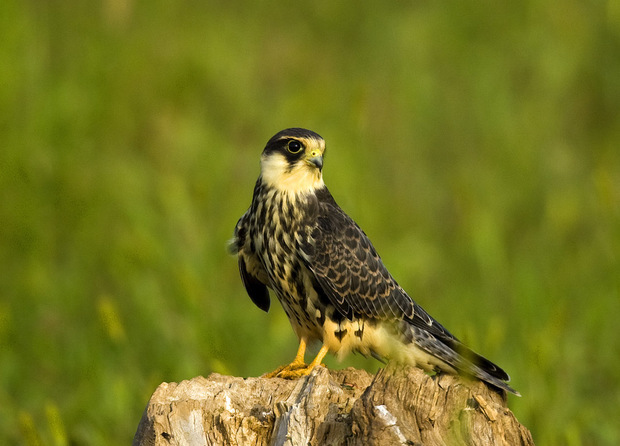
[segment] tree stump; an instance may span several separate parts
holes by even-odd
[[[271,446],[360,445],[511,445],[534,445],[530,432],[518,422],[507,406],[503,396],[483,383],[445,374],[432,377],[414,367],[389,366],[374,376],[357,369],[334,370],[318,367],[308,376],[292,381],[275,378],[242,378],[211,374],[208,378],[200,377],[178,383],[162,383],[153,394],[141,419],[133,442],[133,446],[172,445],[267,445]]]

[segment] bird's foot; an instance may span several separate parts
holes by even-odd
[[[305,376],[309,375],[312,371],[316,365],[314,364],[307,364],[300,362],[294,362],[287,365],[282,366],[273,371],[262,376],[262,377],[267,378],[272,378],[295,379]]]

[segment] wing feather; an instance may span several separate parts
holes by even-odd
[[[390,321],[405,321],[413,325],[417,344],[425,350],[445,360],[453,366],[465,372],[493,382],[498,386],[513,392],[515,391],[499,380],[509,380],[508,376],[502,369],[465,346],[454,336],[407,295],[390,274],[367,236],[357,224],[339,208],[329,193],[325,190],[325,194],[318,196],[320,202],[317,222],[306,244],[303,248],[307,265],[331,302],[342,314],[350,319],[359,317]]]
[[[238,261],[241,278],[244,285],[249,296],[255,305],[265,312],[268,312],[270,307],[270,299],[268,290],[266,285],[249,272],[242,255],[239,255]]]
[[[238,265],[241,278],[247,292],[253,303],[259,307],[263,311],[268,312],[270,307],[270,297],[265,279],[261,280],[261,276],[266,276],[266,273],[252,249],[246,245],[247,227],[246,212],[239,220],[235,228],[234,238],[229,244],[229,252],[238,256]],[[247,243],[248,246],[252,243]]]
[[[336,204],[331,195],[317,195],[320,201],[317,221],[303,249],[308,266],[334,306],[347,318],[360,317],[382,320],[405,320],[427,331],[437,337],[448,341],[455,339],[450,333],[409,297],[390,274],[367,236],[359,226]]]

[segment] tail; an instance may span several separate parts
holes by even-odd
[[[484,381],[492,386],[506,391],[521,397],[520,393],[507,384],[510,380],[510,376],[501,368],[489,360],[473,351],[456,340],[453,350],[457,353],[457,360],[454,366],[463,374],[472,376]]]
[[[496,388],[501,389],[521,397],[520,393],[507,384],[510,380],[510,376],[500,367],[494,363],[470,349],[456,339],[437,339],[451,350],[454,354],[441,358],[464,375],[474,377],[483,381]]]
[[[460,374],[476,378],[483,381],[496,388],[501,389],[521,397],[521,394],[506,383],[511,380],[509,375],[501,368],[489,360],[471,350],[454,337],[442,327],[437,324],[431,332],[418,326],[408,325],[410,338],[417,347],[449,366],[445,370],[452,371],[456,370]]]

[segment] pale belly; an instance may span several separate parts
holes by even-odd
[[[325,316],[325,311],[331,316],[336,309],[332,306],[324,307],[320,302],[313,289],[306,303],[305,310],[301,317],[299,309],[294,309],[284,301],[281,302],[290,320],[292,327],[299,339],[304,339],[308,342],[317,341],[328,347],[330,353],[334,354],[338,359],[342,359],[352,352],[405,364],[414,365],[428,371],[435,371],[440,370],[452,373],[456,373],[455,369],[443,361],[421,349],[413,342],[406,342],[400,334],[402,321],[384,321],[355,319],[351,320],[345,318],[337,322],[330,317]]]

